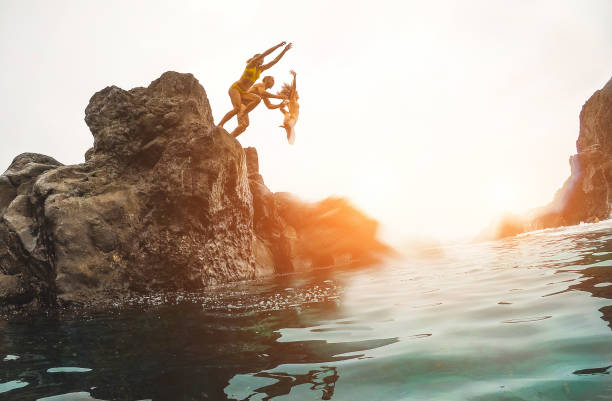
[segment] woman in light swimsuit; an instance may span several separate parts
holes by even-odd
[[[288,43],[279,55],[269,63],[263,64],[264,58],[278,48],[286,44],[284,41],[279,44],[269,49],[261,54],[256,54],[248,60],[246,67],[240,79],[232,84],[228,91],[232,103],[233,109],[224,116],[218,125],[221,127],[235,114],[237,113],[238,125],[231,135],[236,137],[246,130],[248,123],[248,119],[247,114],[262,100],[257,94],[248,92],[249,88],[254,84],[261,74],[264,71],[276,64],[293,45]]]
[[[290,72],[293,76],[293,80],[292,84],[284,83],[280,92],[277,93],[285,100],[280,105],[280,111],[283,113],[284,117],[283,125],[281,125],[286,131],[289,144],[294,144],[295,138],[295,132],[294,127],[297,121],[299,114],[299,105],[298,101],[299,97],[296,87],[296,72],[292,70]],[[284,109],[286,104],[288,110]]]

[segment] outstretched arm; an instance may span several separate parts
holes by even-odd
[[[264,90],[264,91],[261,92],[260,95],[262,98],[272,98],[279,99],[283,99],[285,98],[279,95],[273,94]]]
[[[261,70],[264,71],[268,69],[274,65],[283,57],[286,52],[292,48],[292,43],[289,43],[277,57],[269,63],[261,66]]]
[[[259,83],[254,85],[248,90],[249,93],[253,93],[257,95],[259,97],[263,99],[273,98],[278,99],[286,99],[280,95],[276,95],[269,92],[265,90],[264,85],[263,83]]]
[[[286,43],[287,42],[283,41],[282,42],[275,46],[274,46],[271,48],[262,53],[262,57],[263,55],[264,57],[270,54],[278,48],[285,45]]]
[[[282,102],[277,105],[272,104],[269,99],[264,97],[263,99],[264,103],[268,109],[276,109],[282,107],[284,104],[284,102]]]

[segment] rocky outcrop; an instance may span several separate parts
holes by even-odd
[[[581,222],[592,222],[609,218],[612,208],[612,78],[602,89],[595,92],[584,105],[580,114],[580,129],[579,136],[576,142],[577,154],[570,157],[571,175],[556,194],[552,203],[543,209],[535,211],[529,216],[530,224],[529,228],[534,229],[577,224]]]
[[[524,216],[509,215],[505,216],[491,228],[486,231],[484,237],[499,238],[538,229],[578,224],[582,222],[594,222],[609,218],[612,211],[612,78],[603,88],[595,92],[584,105],[580,114],[580,133],[576,142],[577,154],[570,157],[571,175],[557,192],[549,205],[532,210]]]
[[[205,91],[192,75],[167,72],[147,87],[126,91],[114,86],[105,88],[92,97],[85,111],[85,119],[94,138],[94,145],[86,154],[84,164],[65,166],[47,156],[36,154],[20,154],[0,178],[0,305],[46,305],[133,293],[182,290],[192,291],[220,282],[249,279],[278,272],[288,272],[347,261],[368,260],[388,249],[376,239],[377,223],[363,215],[343,200],[331,199],[312,205],[301,202],[287,194],[273,194],[265,185],[259,171],[256,151],[252,147],[245,150],[225,130],[215,127]]]
[[[25,153],[16,158],[0,178],[0,233],[0,301],[16,304],[34,301],[41,304],[51,301],[55,292],[51,254],[53,250],[48,244],[46,228],[43,220],[41,204],[31,196],[36,179],[45,172],[63,166],[59,162],[48,156],[30,153]]]

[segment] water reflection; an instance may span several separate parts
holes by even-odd
[[[252,393],[243,398],[239,395],[232,393],[231,384],[226,388],[226,392],[230,398],[245,401],[252,401],[256,399],[263,401],[267,401],[280,396],[288,395],[294,387],[307,385],[308,390],[316,392],[320,400],[330,400],[334,394],[335,384],[339,378],[337,367],[329,366],[323,366],[319,369],[313,369],[304,374],[297,374],[261,372],[253,375],[253,377],[271,379],[274,383],[254,389]]]
[[[339,316],[337,281],[331,282],[326,275],[284,278],[272,285],[266,282],[259,283],[249,292],[238,286],[229,291],[200,299],[198,303],[188,301],[170,306],[163,305],[147,308],[130,308],[82,314],[65,313],[47,317],[11,319],[0,333],[0,348],[21,355],[21,359],[3,363],[0,369],[0,379],[18,378],[32,384],[26,389],[8,393],[8,399],[35,399],[85,390],[92,398],[104,400],[136,400],[154,397],[161,400],[226,399],[224,389],[236,374],[254,372],[282,378],[282,373],[264,373],[281,365],[334,362],[363,356],[362,351],[397,342],[397,338],[335,343],[314,340],[279,343],[279,330],[288,327],[305,327],[321,321]],[[333,391],[332,379],[338,376],[312,371],[311,382],[330,398]],[[286,387],[285,380],[269,387],[275,391]]]
[[[461,400],[542,399],[593,399],[611,390],[612,328],[612,283],[612,222],[576,228],[543,231],[496,242],[444,248],[433,257],[388,262],[387,266],[359,270],[343,269],[327,270],[223,287],[203,295],[173,294],[129,301],[131,306],[97,311],[66,311],[54,315],[0,320],[0,398],[9,400],[64,399],[69,396],[100,400],[315,400],[406,399]]]
[[[580,375],[604,374],[609,374],[609,369],[612,368],[612,365],[604,367],[598,368],[585,369],[574,371],[573,374]]]
[[[9,391],[21,388],[27,386],[29,383],[19,380],[14,380],[12,381],[7,382],[3,383],[0,383],[0,393],[5,393]]]

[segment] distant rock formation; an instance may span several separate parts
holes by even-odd
[[[371,262],[390,249],[375,238],[378,224],[341,199],[328,199],[315,204],[304,203],[287,194],[269,192],[259,172],[255,148],[244,149],[225,130],[215,127],[205,90],[191,74],[166,72],[146,88],[139,87],[126,91],[114,86],[108,87],[93,95],[85,111],[85,120],[94,136],[94,145],[86,154],[83,164],[65,166],[48,156],[28,153],[17,156],[0,179],[0,307],[15,305],[31,307],[94,300],[100,297],[159,291],[196,290],[213,284],[342,263]]]
[[[612,211],[612,78],[604,87],[593,94],[584,105],[580,114],[580,133],[576,142],[577,154],[570,157],[571,175],[557,192],[551,203],[543,207],[532,210],[524,216],[506,215],[483,233],[480,238],[499,238],[539,229],[578,224],[582,222],[595,222],[609,218]]]

